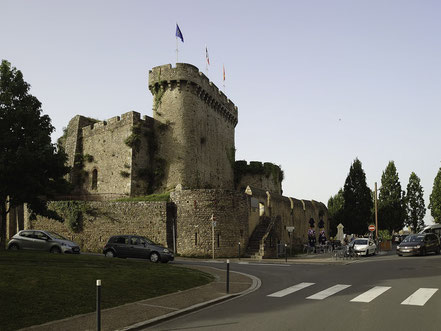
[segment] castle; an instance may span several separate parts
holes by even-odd
[[[270,163],[235,161],[235,128],[238,122],[238,108],[202,73],[194,65],[177,63],[175,67],[164,65],[153,68],[149,73],[148,87],[153,96],[153,118],[132,111],[102,122],[78,115],[70,121],[60,142],[64,146],[71,169],[69,179],[74,188],[71,196],[59,199],[86,203],[93,213],[83,212],[80,226],[74,228],[40,217],[33,221],[26,221],[27,227],[51,229],[80,242],[85,250],[99,250],[109,235],[120,233],[137,233],[148,237],[185,255],[235,256],[244,254],[258,258],[276,256],[285,245],[299,245],[305,242],[310,219],[324,222],[327,236],[329,231],[326,206],[322,203],[282,196],[283,173],[279,166]],[[123,197],[133,197],[170,192],[169,201],[117,201]],[[61,201],[51,201],[48,205],[56,210]],[[242,245],[242,253],[237,248]]]

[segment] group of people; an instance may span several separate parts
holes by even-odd
[[[314,229],[315,227],[315,222],[313,218],[310,218],[309,223],[310,227],[308,231],[308,242],[310,247],[314,247],[315,249],[317,239],[316,237],[316,233]],[[321,245],[325,245],[327,242],[327,240],[324,228],[324,221],[321,219],[318,224],[319,229],[318,244]]]

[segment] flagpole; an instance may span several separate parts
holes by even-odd
[[[176,37],[176,63],[178,63],[178,37]]]
[[[205,63],[206,75],[208,78],[208,54],[207,45],[205,45],[205,52],[206,58]]]

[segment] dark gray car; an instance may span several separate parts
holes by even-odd
[[[174,254],[168,249],[154,243],[146,237],[133,235],[118,235],[111,237],[103,249],[103,253],[108,257],[135,258],[146,258],[155,263],[160,262],[166,263],[174,260]]]
[[[8,244],[8,250],[16,250],[20,249],[27,250],[36,250],[47,251],[53,253],[65,253],[80,254],[80,247],[75,243],[53,232],[41,230],[21,230],[16,234],[12,237]]]

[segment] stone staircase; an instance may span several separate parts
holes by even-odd
[[[254,230],[249,240],[246,252],[249,257],[253,259],[261,260],[265,253],[265,241],[269,234],[275,223],[276,219],[272,219],[269,217],[262,217],[259,223]]]

